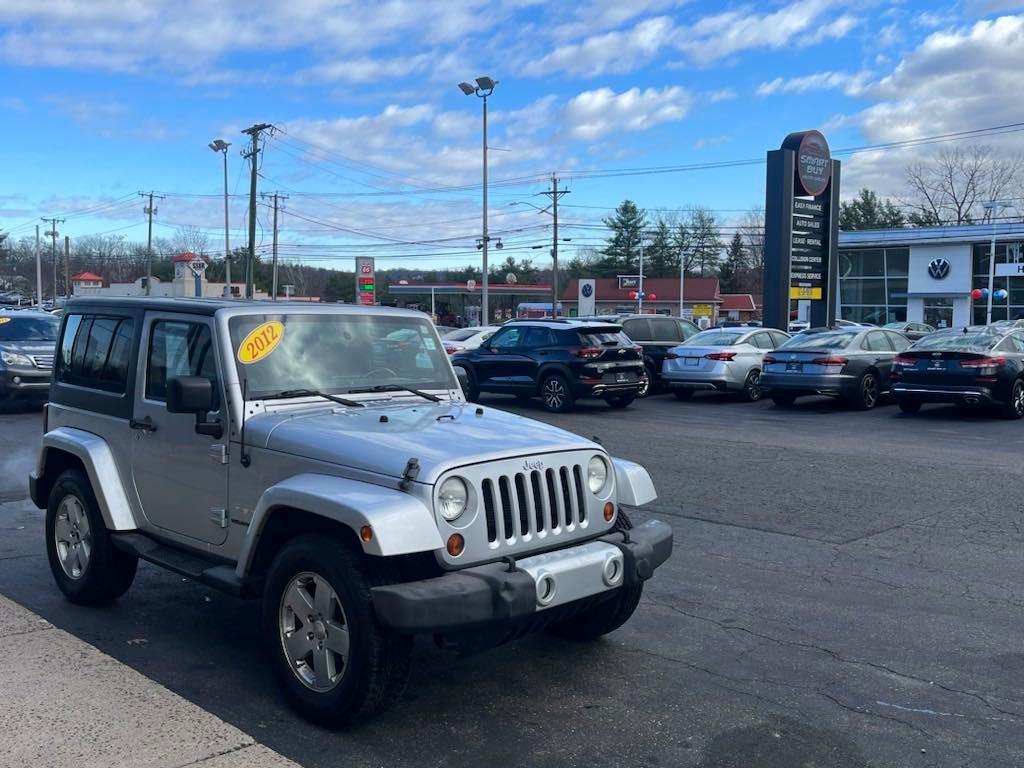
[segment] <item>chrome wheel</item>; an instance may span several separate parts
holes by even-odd
[[[876,404],[879,396],[877,379],[871,374],[866,374],[862,381],[862,398],[863,404],[866,409],[872,409]]]
[[[543,397],[545,405],[552,410],[560,409],[564,404],[566,400],[566,393],[565,388],[561,380],[556,378],[552,378],[547,380],[544,386]]]
[[[1013,387],[1012,396],[1012,403],[1014,411],[1017,415],[1024,415],[1024,382],[1017,381]]]
[[[64,572],[69,578],[77,580],[82,578],[88,567],[93,547],[93,539],[88,517],[83,505],[77,496],[69,494],[62,499],[58,506],[54,527],[55,546],[59,561]]]
[[[759,401],[763,394],[759,384],[760,380],[760,371],[756,370],[749,373],[746,381],[745,388],[747,398],[752,402]]]
[[[311,572],[302,572],[292,578],[282,593],[279,611],[279,634],[282,648],[292,671],[306,687],[319,693],[330,691],[339,684],[348,666],[350,638],[349,627],[344,610],[335,591],[323,577]]]
[[[646,369],[646,374],[640,383],[640,387],[637,391],[636,395],[640,398],[645,398],[650,394],[652,387],[653,379],[653,375],[650,369]]]

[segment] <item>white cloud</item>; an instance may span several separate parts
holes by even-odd
[[[857,96],[862,92],[867,78],[867,73],[850,74],[841,72],[826,71],[788,79],[780,77],[761,83],[756,92],[757,96],[764,97],[781,93],[786,94],[800,94],[814,90],[839,90],[850,96]]]
[[[581,42],[560,46],[547,55],[524,64],[522,70],[525,75],[542,76],[558,71],[587,76],[595,76],[608,73],[623,73],[631,71],[648,62],[670,41],[675,26],[669,17],[656,17],[639,22],[631,30],[611,32],[587,38]]]
[[[702,149],[717,146],[732,141],[734,137],[727,135],[718,135],[720,136],[703,137],[694,142],[693,148],[698,151]]]
[[[557,26],[552,33],[555,39],[569,39],[588,36],[611,29],[617,28],[638,17],[651,13],[656,13],[671,8],[685,5],[688,0],[630,0],[626,2],[619,0],[591,0],[579,5],[576,9],[573,21]]]
[[[635,88],[617,94],[608,87],[581,93],[572,99],[566,107],[563,116],[568,134],[574,138],[590,142],[611,133],[641,131],[662,123],[681,120],[688,114],[693,100],[688,90],[678,86],[659,89],[651,88],[643,90]]]
[[[4,98],[0,98],[0,109],[4,110],[20,112],[26,112],[28,109],[26,102],[22,98],[16,97],[8,97]]]

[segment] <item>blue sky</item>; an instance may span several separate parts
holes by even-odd
[[[243,245],[245,174],[240,130],[255,122],[271,122],[282,131],[266,142],[260,189],[289,194],[280,234],[286,257],[345,269],[357,253],[375,255],[385,264],[462,265],[479,258],[473,243],[480,233],[480,104],[457,89],[457,82],[485,73],[501,81],[491,99],[491,228],[515,257],[543,255],[549,219],[511,201],[542,202],[543,178],[556,171],[573,192],[563,200],[563,235],[574,238],[567,250],[597,244],[600,233],[589,227],[626,196],[652,211],[702,205],[714,209],[727,227],[764,199],[763,167],[755,164],[722,169],[595,178],[594,171],[762,158],[791,130],[820,127],[837,149],[1024,121],[1017,94],[1024,65],[1024,3],[809,0],[760,3],[595,0],[574,4],[519,0],[376,1],[308,0],[207,3],[199,0],[5,0],[0,6],[0,107],[6,148],[0,186],[0,231],[29,235],[39,216],[65,216],[61,232],[75,237],[104,232],[145,239],[140,189],[162,192],[155,233],[166,239],[185,223],[203,229],[214,252],[222,242],[222,161],[205,146],[219,136],[233,143],[228,157],[233,243]],[[843,156],[845,194],[863,184],[899,196],[904,166],[936,149],[930,146]],[[984,139],[1002,151],[1019,151],[1021,133]],[[260,207],[261,246],[270,243],[268,210]]]

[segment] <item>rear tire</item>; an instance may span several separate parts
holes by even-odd
[[[565,378],[559,374],[553,374],[546,377],[541,386],[541,397],[544,408],[549,412],[558,413],[564,413],[573,410],[575,399]]]
[[[856,394],[850,397],[849,402],[854,409],[864,411],[873,409],[877,404],[880,398],[880,389],[877,375],[873,371],[868,371],[863,374],[859,381]]]
[[[49,495],[45,524],[46,548],[50,568],[59,589],[72,602],[83,605],[93,605],[111,602],[125,593],[134,580],[138,561],[137,557],[116,549],[113,545],[88,478],[81,469],[68,469],[59,476]]]
[[[910,415],[918,413],[922,407],[922,403],[920,401],[912,400],[902,400],[897,404],[902,413]]]
[[[402,694],[409,676],[412,638],[391,632],[377,622],[371,599],[370,587],[398,581],[384,563],[365,564],[355,546],[335,535],[301,534],[286,545],[277,555],[268,572],[263,599],[263,623],[276,677],[290,703],[305,718],[328,727],[337,727],[378,714],[393,704]]]
[[[1024,379],[1016,379],[1012,387],[1009,398],[1006,404],[1002,407],[1001,416],[1005,419],[1012,420],[1016,420],[1024,417]]]
[[[796,399],[796,395],[789,393],[783,393],[775,393],[771,395],[771,399],[776,406],[785,408],[792,407]]]
[[[692,399],[694,394],[694,390],[686,388],[677,388],[673,390],[674,395],[678,400],[683,401],[688,401]]]
[[[760,370],[756,369],[749,372],[745,380],[743,392],[744,398],[749,402],[756,402],[762,399],[764,393],[759,384],[760,378]]]
[[[654,393],[654,373],[650,366],[645,365],[646,379],[642,382],[640,387],[636,393],[636,397],[641,398],[645,398]]]
[[[627,393],[629,394],[610,395],[604,398],[606,402],[611,408],[618,409],[623,409],[631,405],[638,395],[635,393]]]

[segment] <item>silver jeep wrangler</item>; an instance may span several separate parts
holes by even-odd
[[[435,329],[422,313],[381,308],[194,299],[81,299],[70,301],[63,318],[37,468],[30,477],[32,499],[46,511],[46,546],[53,577],[71,601],[91,605],[116,599],[131,586],[139,558],[238,596],[262,598],[262,615],[277,676],[292,705],[313,721],[334,726],[379,712],[398,698],[408,678],[413,635],[426,634],[462,651],[490,647],[543,627],[570,639],[593,639],[620,627],[636,609],[644,582],[672,553],[672,530],[655,520],[634,529],[619,505],[640,506],[656,498],[652,482],[642,466],[611,458],[600,445],[542,423],[467,402]]]

